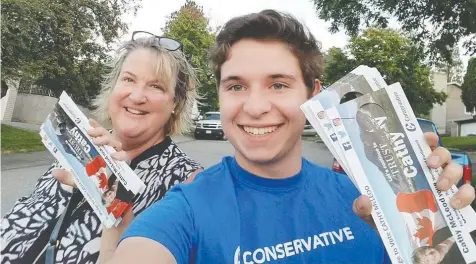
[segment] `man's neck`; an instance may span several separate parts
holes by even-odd
[[[281,156],[269,162],[264,163],[260,163],[254,162],[248,159],[243,155],[236,150],[235,156],[238,164],[243,168],[249,172],[264,178],[281,179],[291,177],[297,174],[301,171],[302,167],[302,146],[300,141],[289,153],[285,153]]]

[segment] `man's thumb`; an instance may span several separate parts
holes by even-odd
[[[372,204],[370,200],[367,196],[363,195],[361,195],[361,196],[354,200],[353,206],[353,210],[355,214],[362,218],[368,224],[373,228],[375,229],[376,228],[375,224],[371,215],[372,209]]]

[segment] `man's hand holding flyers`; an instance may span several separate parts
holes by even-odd
[[[428,167],[435,168],[444,167],[443,171],[438,180],[437,186],[439,190],[444,191],[449,190],[451,186],[457,183],[462,177],[463,171],[460,165],[451,161],[451,153],[445,148],[441,147],[437,147],[438,137],[435,133],[425,133],[425,137],[432,150],[432,154],[428,159]],[[451,198],[451,206],[458,210],[471,204],[475,199],[475,189],[469,184],[464,184],[459,189],[457,193]],[[366,195],[362,195],[354,201],[353,210],[359,216],[375,229],[377,228],[371,215],[372,209],[372,204],[370,200]]]
[[[375,68],[360,66],[302,105],[301,109],[326,145],[342,166],[345,172],[362,194],[353,202],[353,211],[378,232],[392,261],[396,263],[476,263],[476,246],[469,233],[476,229],[476,213],[469,205],[475,200],[475,190],[470,184],[456,187],[464,172],[460,165],[453,162],[449,151],[438,145],[438,135],[434,133],[424,134],[399,82],[388,86]]]

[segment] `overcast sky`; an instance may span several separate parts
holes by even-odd
[[[211,0],[195,0],[197,4],[203,6],[205,14],[210,18],[211,26],[214,27],[221,25],[233,17],[253,12],[258,12],[267,8],[290,13],[306,25],[314,36],[321,42],[324,50],[334,46],[337,47],[343,47],[348,43],[349,37],[342,32],[331,34],[328,29],[330,24],[318,18],[313,5],[310,0]],[[138,11],[136,16],[127,15],[123,18],[129,25],[129,34],[124,35],[124,38],[130,38],[133,31],[138,30],[142,30],[151,32],[160,35],[168,15],[177,10],[185,3],[185,0],[142,0],[141,8]],[[466,64],[469,57],[463,56],[463,62],[466,69]]]
[[[333,34],[329,33],[328,29],[329,24],[317,18],[313,5],[309,0],[232,0],[196,0],[197,4],[203,6],[205,14],[210,18],[211,26],[215,27],[223,24],[230,19],[237,16],[260,11],[267,8],[290,13],[306,25],[317,39],[321,42],[324,49],[334,46],[341,47],[345,46],[348,41],[348,37],[342,33]],[[179,9],[185,2],[184,0],[170,0],[166,1],[160,0],[142,0],[142,7],[135,17],[130,16],[126,16],[125,19],[129,24],[129,29],[130,33],[136,30],[145,30],[157,34],[161,34],[161,28],[163,28],[167,17],[173,12]],[[129,34],[123,37],[131,37]]]

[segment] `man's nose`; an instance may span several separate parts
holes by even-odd
[[[252,117],[254,118],[258,118],[262,115],[270,111],[272,107],[272,106],[269,100],[270,99],[263,90],[264,89],[250,89],[251,91],[243,106],[243,111],[248,114]]]

